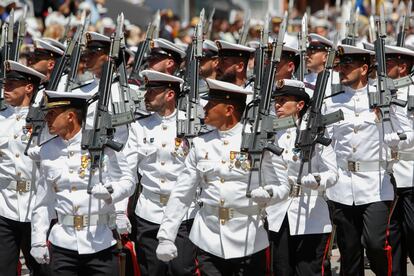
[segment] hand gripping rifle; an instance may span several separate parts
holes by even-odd
[[[119,57],[121,43],[123,23],[124,18],[122,13],[117,19],[117,25],[115,33],[111,37],[111,42],[108,60],[103,66],[103,70],[98,89],[99,97],[96,107],[93,128],[91,129],[86,129],[85,123],[83,129],[81,146],[83,150],[88,150],[90,157],[90,173],[87,190],[90,195],[92,188],[92,181],[93,173],[99,170],[99,180],[102,184],[102,165],[105,147],[108,147],[118,152],[122,149],[123,145],[113,140],[115,129],[112,123],[112,117],[108,109],[111,96],[111,91],[112,79],[116,62]],[[108,188],[108,192],[112,192],[113,188]]]
[[[344,119],[342,109],[329,114],[322,115],[321,110],[327,85],[334,62],[336,53],[337,43],[337,34],[336,36],[333,47],[329,50],[324,70],[318,73],[316,84],[311,103],[304,116],[302,117],[299,129],[295,142],[295,147],[300,150],[300,156],[301,160],[298,177],[297,178],[297,185],[292,186],[291,196],[298,196],[300,191],[300,187],[304,164],[308,163],[308,173],[311,173],[311,162],[316,144],[320,144],[327,146],[331,143],[331,139],[325,137],[325,130],[326,126]],[[337,51],[342,52],[340,45]]]
[[[353,5],[350,12],[350,19],[346,23],[347,30],[345,39],[343,39],[342,44],[355,46],[356,44],[356,40],[358,36],[358,27],[359,9],[355,6],[357,5]]]
[[[399,27],[399,32],[397,36],[397,42],[396,46],[404,47],[405,43],[406,34],[409,30],[410,26],[411,13],[412,7],[412,0],[411,0],[408,2],[408,6],[405,13],[402,18],[402,24],[400,29]]]
[[[31,103],[29,109],[26,119],[27,125],[29,125],[32,130],[31,134],[24,152],[27,156],[27,152],[31,145],[33,138],[37,137],[37,143],[40,143],[40,137],[44,127],[45,123],[45,118],[46,112],[42,108],[44,103],[43,98],[39,104],[35,106],[35,99],[39,90],[35,93],[32,97]],[[82,32],[82,28],[78,27],[73,37],[70,41],[64,53],[61,57],[57,58],[55,64],[51,74],[50,80],[46,88],[48,90],[56,91],[63,74],[68,66],[70,60],[76,44],[79,40]]]
[[[137,52],[135,56],[133,68],[128,78],[130,80],[139,78],[139,72],[144,60],[145,55],[148,51],[150,47],[150,42],[155,38],[155,34],[157,27],[157,23],[158,25],[160,24],[156,22],[159,20],[159,10],[158,10],[155,16],[153,21],[149,24],[146,32],[146,36],[144,42],[139,45]]]
[[[187,57],[187,64],[188,68],[186,72],[186,75],[182,93],[178,98],[177,125],[177,137],[182,138],[182,137],[189,138],[197,136],[200,131],[202,125],[199,113],[200,106],[199,103],[199,66],[200,60],[203,54],[202,48],[203,42],[203,32],[204,8],[200,13],[200,18],[195,30],[192,43],[189,47],[192,47]],[[178,112],[181,108],[186,110],[186,117],[184,120],[180,118]]]
[[[385,49],[385,40],[386,36],[384,14],[384,7],[380,6],[380,17],[376,22],[376,39],[374,43],[377,74],[377,89],[373,92],[369,91],[368,95],[369,97],[369,104],[370,108],[379,110],[380,118],[384,129],[387,127],[393,129],[390,117],[390,105],[393,104],[404,107],[407,102],[397,99],[396,96],[397,89],[395,88],[393,80],[387,76]],[[406,140],[406,135],[404,134],[399,134],[401,140]]]
[[[278,35],[277,42],[273,40],[272,47],[273,51],[270,63],[266,67],[264,72],[263,81],[259,97],[251,102],[246,109],[245,114],[243,130],[242,134],[241,151],[248,154],[251,162],[249,180],[246,192],[246,195],[249,199],[251,195],[251,190],[250,190],[252,174],[253,171],[259,171],[263,153],[266,149],[277,155],[281,154],[283,150],[274,144],[275,131],[288,128],[295,125],[294,119],[291,117],[279,119],[270,114],[271,104],[271,99],[275,78],[277,66],[279,64],[283,48],[284,35],[286,31],[287,23],[287,12],[286,12]],[[247,119],[248,109],[254,104],[259,104],[259,111],[253,122],[252,132],[246,131],[247,126],[249,123]],[[261,178],[259,173],[259,182],[261,185]]]
[[[299,33],[298,31],[299,52],[300,63],[298,73],[298,78],[301,82],[302,81],[304,80],[304,76],[306,72],[306,58],[305,60],[306,55],[308,35],[308,24],[307,15],[306,12],[302,19],[301,27],[301,31]]]

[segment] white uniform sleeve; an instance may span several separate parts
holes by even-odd
[[[412,148],[414,145],[414,136],[412,123],[410,121],[407,117],[407,115],[406,108],[401,107],[393,105],[392,105],[390,109],[390,114],[391,122],[395,131],[399,133],[403,133],[407,135],[407,139],[400,142],[398,146],[399,150],[403,150]]]
[[[47,182],[44,176],[45,174],[41,167],[41,176],[38,180],[36,198],[35,204],[32,212],[31,225],[32,229],[31,234],[31,245],[45,245],[47,238],[47,233],[49,229],[51,220],[56,217],[55,208],[55,193],[50,183]]]
[[[332,186],[337,182],[338,178],[338,172],[337,168],[336,155],[331,146],[327,146],[317,145],[316,149],[319,154],[317,154],[318,158],[318,164],[319,174],[321,178],[320,185],[323,189],[328,188]]]
[[[114,204],[121,201],[126,199],[133,194],[135,186],[135,182],[131,171],[128,165],[125,157],[122,151],[117,153],[112,151],[109,155],[110,160],[109,164],[110,168],[109,169],[111,176],[112,180],[112,185],[113,189],[112,198]]]
[[[268,151],[264,152],[261,168],[262,175],[264,179],[266,186],[271,186],[273,191],[273,195],[272,199],[271,204],[281,201],[287,198],[290,191],[290,187],[288,182],[288,178],[287,171],[285,164],[282,157],[272,153]]]
[[[126,144],[123,150],[124,155],[126,158],[128,165],[129,168],[132,172],[135,179],[135,183],[139,182],[138,181],[137,169],[139,164],[139,159],[138,150],[137,152],[138,146],[137,123],[132,123],[129,132],[129,136]]]
[[[197,187],[200,182],[200,175],[197,171],[196,166],[196,158],[195,149],[192,147],[185,161],[185,169],[178,177],[177,182],[171,193],[157,236],[158,239],[167,239],[173,241],[175,241],[176,236],[181,223],[189,208],[196,192]]]

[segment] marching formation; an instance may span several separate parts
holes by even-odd
[[[210,41],[214,10],[207,16],[202,8],[188,45],[158,37],[169,27],[161,28],[159,11],[149,23],[145,37],[133,50],[127,42],[124,15],[119,14],[111,34],[90,30],[91,12],[79,12],[77,22],[61,41],[46,37],[34,38],[30,52],[25,50],[27,6],[18,18],[12,8],[2,26],[0,46],[0,129],[0,275],[21,275],[20,253],[31,275],[144,275],[332,275],[330,260],[333,244],[340,250],[340,275],[364,275],[364,254],[368,258],[370,269],[377,275],[407,275],[407,258],[414,262],[414,48],[408,44],[412,5],[410,0],[395,35],[387,33],[387,13],[381,4],[370,18],[370,39],[360,40],[357,29],[359,9],[351,10],[346,33],[308,32],[308,12],[302,16],[296,33],[292,33],[291,7],[280,17],[267,16],[259,28],[260,38],[249,41],[248,15],[234,42],[225,36]]]

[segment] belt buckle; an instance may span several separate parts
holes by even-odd
[[[356,162],[352,161],[348,161],[348,170],[351,172],[356,172],[356,166],[357,168]]]
[[[84,216],[80,215],[75,215],[73,219],[73,221],[75,229],[79,231],[80,230],[84,227]]]
[[[160,194],[160,204],[164,206],[167,205],[169,199],[169,195]]]
[[[393,151],[392,149],[391,154],[391,158],[395,160],[399,160],[399,152],[397,151]]]
[[[290,197],[298,197],[301,191],[301,186],[296,184],[292,184],[291,187],[290,193]]]
[[[16,190],[21,193],[26,192],[30,191],[29,190],[28,183],[28,181],[24,180],[18,180],[16,186]]]
[[[224,225],[227,221],[233,217],[233,210],[232,208],[224,207],[219,207],[219,218],[222,225]]]

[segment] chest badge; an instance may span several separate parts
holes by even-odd
[[[80,178],[84,178],[86,174],[86,170],[88,167],[90,162],[90,158],[88,154],[83,154],[81,157],[81,165],[78,172]]]

